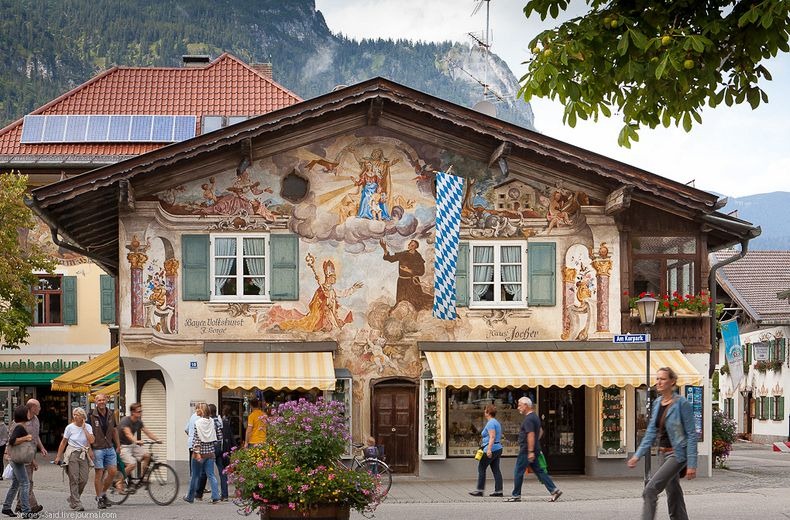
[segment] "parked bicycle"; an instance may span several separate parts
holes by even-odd
[[[371,446],[369,447],[363,444],[353,443],[354,452],[350,464],[351,470],[362,471],[366,471],[375,477],[379,479],[381,487],[380,497],[382,501],[387,495],[392,485],[392,472],[388,465],[381,459],[382,455],[379,447]]]
[[[123,490],[119,490],[114,483],[107,492],[107,499],[111,504],[118,505],[124,503],[130,495],[135,494],[140,488],[146,488],[153,502],[163,506],[171,504],[177,496],[179,488],[179,480],[176,471],[169,465],[163,462],[159,462],[152,449],[153,444],[158,444],[154,441],[145,441],[151,457],[147,470],[141,477],[135,478],[121,468]]]

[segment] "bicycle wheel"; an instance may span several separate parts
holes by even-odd
[[[365,470],[379,480],[380,486],[380,495],[382,499],[388,494],[392,484],[392,476],[391,471],[388,465],[380,460],[373,458],[365,459],[361,462],[358,470]]]
[[[149,472],[147,486],[149,494],[154,503],[163,506],[171,504],[175,499],[178,493],[179,487],[179,482],[178,477],[174,469],[169,465],[162,463],[156,463]]]
[[[127,500],[129,495],[125,493],[119,493],[115,486],[116,482],[114,482],[107,491],[106,497],[108,502],[114,505],[119,505],[123,503]],[[124,476],[123,481],[124,489],[128,489],[130,486],[129,478]]]

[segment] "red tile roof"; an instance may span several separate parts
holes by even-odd
[[[300,101],[299,97],[230,54],[225,53],[204,67],[150,68],[115,67],[104,72],[32,112],[31,115],[69,114],[194,115],[198,117],[198,134],[202,115],[240,116],[259,115],[292,105]],[[141,154],[162,147],[163,143],[50,143],[22,144],[20,140],[23,120],[20,119],[0,130],[0,156],[13,156],[16,161],[22,156],[125,156]]]
[[[717,281],[721,286],[755,321],[773,324],[790,324],[790,301],[777,299],[777,293],[790,287],[790,251],[748,251],[744,258],[725,266],[717,272]],[[721,251],[714,254],[717,262],[731,256],[732,251]]]

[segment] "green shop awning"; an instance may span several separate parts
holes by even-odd
[[[51,385],[52,380],[63,374],[59,372],[0,372],[0,386],[42,385]]]

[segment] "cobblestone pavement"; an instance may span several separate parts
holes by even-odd
[[[560,503],[548,504],[546,490],[532,477],[525,479],[521,504],[504,504],[501,498],[488,497],[476,498],[467,494],[474,486],[475,468],[470,464],[469,478],[453,481],[427,481],[411,476],[396,476],[390,495],[377,511],[375,517],[380,520],[443,519],[507,519],[516,517],[559,518],[563,520],[586,519],[638,518],[641,505],[641,479],[570,477],[559,476],[554,479],[564,492]],[[772,452],[770,446],[738,443],[728,462],[728,469],[716,469],[712,477],[682,482],[692,518],[741,518],[759,515],[760,520],[790,519],[790,454]],[[198,520],[239,517],[232,503],[213,505],[206,503],[187,504],[179,498],[186,493],[187,475],[181,475],[181,493],[173,505],[164,507],[154,505],[145,493],[131,497],[125,504],[98,511],[93,496],[93,476],[82,498],[87,511],[81,514],[69,511],[66,502],[68,482],[61,470],[50,464],[43,464],[35,476],[36,494],[48,513],[44,518],[156,519]],[[666,518],[666,507],[662,497],[659,504],[659,519]],[[9,482],[3,480],[0,484],[0,498],[4,498]],[[512,482],[506,474],[505,489],[507,493]],[[358,519],[362,516],[353,513],[351,518]]]

